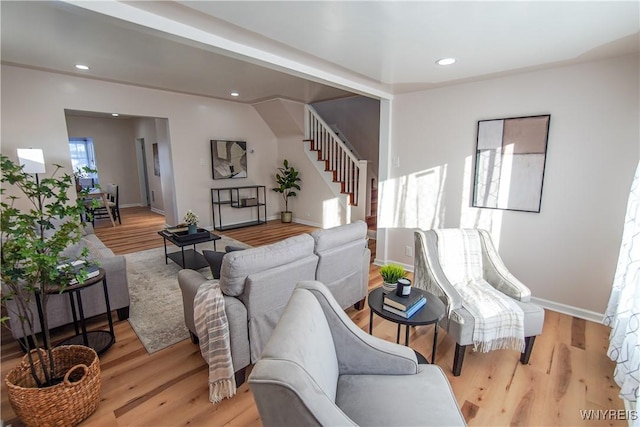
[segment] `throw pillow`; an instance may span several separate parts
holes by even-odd
[[[230,252],[239,251],[246,249],[246,248],[238,246],[233,246],[229,245],[225,247],[225,252],[221,252],[208,250],[204,250],[202,252],[210,267],[213,279],[220,279],[220,274],[222,262],[223,258],[225,254]]]
[[[220,279],[220,271],[222,263],[222,260],[226,252],[222,252],[207,250],[203,250],[202,252],[210,267],[213,279]]]
[[[107,249],[96,245],[94,242],[89,239],[83,237],[80,242],[82,246],[87,248],[89,252],[89,259],[102,259],[110,256],[102,250]]]

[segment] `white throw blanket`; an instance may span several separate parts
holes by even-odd
[[[236,385],[231,355],[228,321],[226,315],[223,295],[217,281],[208,280],[199,287],[194,300],[194,319],[202,355],[209,367],[209,400],[214,403],[220,402],[222,399],[232,397],[236,392]]]
[[[518,305],[510,298],[498,291],[485,281],[470,282],[463,286],[454,286],[462,298],[464,308],[470,312],[474,318],[475,323],[473,335],[474,351],[486,352],[499,349],[512,349],[522,352],[524,348],[524,314]]]
[[[475,324],[473,334],[474,350],[479,350],[483,352],[500,349],[513,349],[522,352],[525,344],[524,337],[524,313],[514,300],[497,290],[482,278],[482,252],[479,234],[474,230],[444,229],[436,231],[438,238],[438,253],[440,262],[444,272],[452,285],[461,296],[463,307],[469,311],[474,318]]]

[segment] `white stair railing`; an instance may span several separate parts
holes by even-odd
[[[306,105],[305,123],[306,141],[310,141],[310,149],[318,153],[318,161],[324,162],[326,171],[333,173],[333,181],[339,183],[341,187],[341,192],[348,195],[350,204],[356,206],[364,206],[366,202],[366,191],[361,193],[361,189],[366,189],[367,169],[367,161],[358,159],[336,134],[324,121],[311,106]]]

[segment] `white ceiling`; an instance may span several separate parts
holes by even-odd
[[[639,51],[640,10],[638,1],[570,2],[533,1],[499,2],[349,2],[345,1],[293,2],[256,1],[102,2],[75,1],[61,2],[12,2],[2,0],[1,5],[1,60],[5,63],[114,81],[251,103],[278,97],[309,103],[346,96],[351,92],[379,97],[501,75],[626,54]],[[435,65],[437,59],[451,56],[459,61],[449,68]],[[92,69],[83,73],[72,69],[77,62],[87,63]],[[229,95],[235,89],[241,96],[234,99]]]

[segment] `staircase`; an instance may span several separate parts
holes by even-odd
[[[374,180],[372,180],[371,185],[370,195],[371,207],[371,214],[366,216],[366,221],[368,228],[368,230],[373,231],[377,231],[377,210],[378,194],[377,196],[378,191],[376,187],[374,187]]]
[[[305,123],[306,138],[304,141],[309,143],[308,151],[316,153],[315,158],[320,165],[320,170],[329,173],[331,182],[338,184],[339,193],[346,196],[347,204],[353,208],[351,218],[365,220],[368,192],[365,183],[367,179],[367,161],[358,159],[336,134],[322,119],[311,106],[306,106]]]

